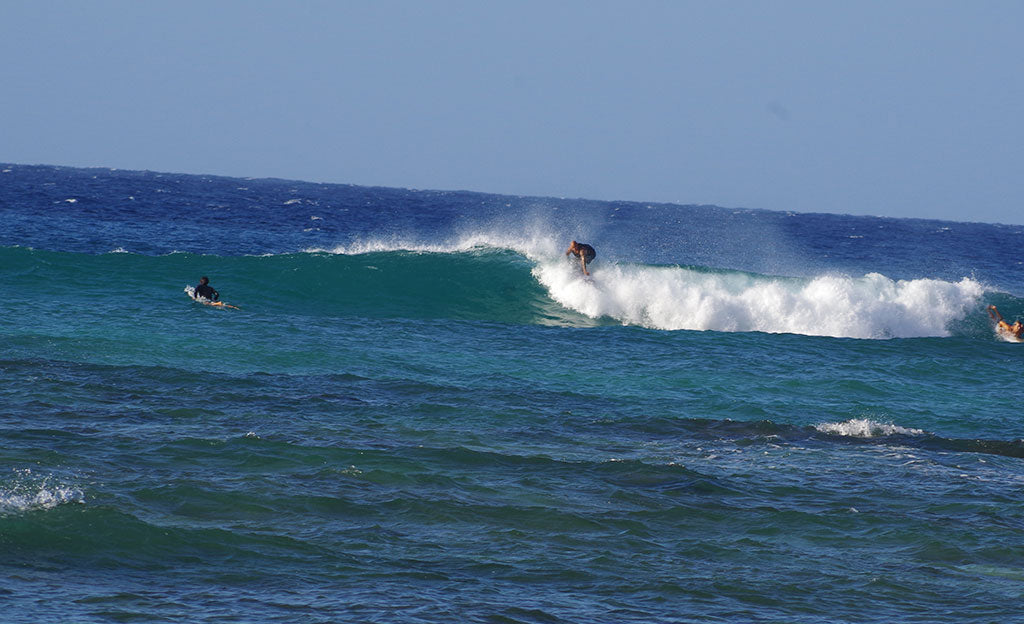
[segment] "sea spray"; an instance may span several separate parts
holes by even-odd
[[[15,469],[10,475],[0,480],[0,515],[50,509],[67,503],[84,503],[84,494],[79,488],[65,483],[52,475],[37,475],[30,469]]]
[[[821,432],[835,435],[862,438],[868,438],[898,435],[924,435],[925,432],[919,429],[903,427],[890,423],[883,423],[867,418],[857,418],[842,422],[824,423],[816,425],[815,429]]]

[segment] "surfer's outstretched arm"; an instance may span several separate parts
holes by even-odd
[[[991,318],[998,323],[1003,321],[1003,317],[999,312],[995,305],[989,305],[987,309],[990,317]]]

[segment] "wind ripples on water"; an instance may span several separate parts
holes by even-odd
[[[1013,621],[1020,590],[1024,433],[1016,376],[1024,349],[997,340],[984,306],[994,303],[1010,321],[1024,313],[1018,227],[490,195],[10,165],[0,185],[0,308],[0,567],[5,621],[515,622],[970,622]],[[198,305],[181,292],[203,274],[235,310]],[[596,246],[590,281],[564,251],[572,238]]]

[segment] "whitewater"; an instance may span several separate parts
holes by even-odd
[[[1024,316],[1023,226],[532,197],[9,164],[0,173],[0,553],[5,621],[518,622],[1013,622],[1024,566],[1019,537],[1024,527],[1024,424],[1018,378],[1024,347],[999,340],[985,309],[995,304],[1009,321]],[[202,275],[237,309],[213,309],[186,296]],[[597,249],[589,280],[564,252],[573,239]]]

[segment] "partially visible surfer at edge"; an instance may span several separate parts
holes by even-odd
[[[580,259],[581,267],[583,274],[589,276],[590,274],[586,266],[596,258],[596,253],[593,247],[587,244],[578,242],[573,240],[565,254],[568,257],[571,253]]]
[[[1022,339],[1022,333],[1024,333],[1024,325],[1019,320],[1011,324],[1007,323],[999,312],[995,305],[988,305],[988,313],[991,319],[996,321],[997,330],[1001,331],[1019,340]]]
[[[195,288],[193,297],[197,299],[203,298],[209,301],[219,301],[219,293],[214,288],[210,286],[208,277],[202,276],[200,279],[199,283]]]

